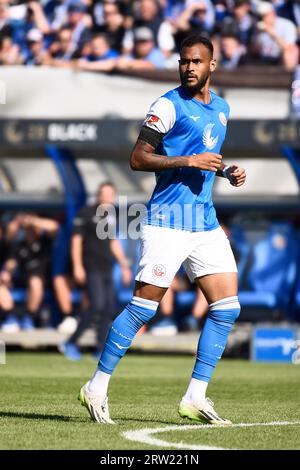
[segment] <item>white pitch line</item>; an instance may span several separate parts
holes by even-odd
[[[274,421],[275,422],[263,423],[239,423],[228,426],[221,426],[223,425],[213,426],[209,424],[197,425],[175,425],[158,428],[146,428],[138,430],[122,432],[123,437],[131,441],[162,447],[168,447],[187,450],[234,450],[225,448],[203,445],[196,445],[186,444],[182,442],[176,443],[165,441],[151,436],[154,434],[166,432],[183,430],[206,429],[214,430],[222,428],[223,429],[225,428],[229,430],[233,428],[253,427],[260,426],[278,426],[299,425],[300,421],[289,422],[289,421],[278,422]]]

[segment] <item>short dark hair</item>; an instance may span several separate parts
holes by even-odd
[[[206,37],[199,34],[194,34],[196,35],[191,35],[185,38],[182,42],[180,46],[180,53],[181,55],[183,49],[189,47],[191,47],[197,44],[201,44],[205,46],[208,50],[210,54],[211,57],[213,57],[214,51],[213,45],[211,41]]]

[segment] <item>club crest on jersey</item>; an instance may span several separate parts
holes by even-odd
[[[212,149],[217,145],[218,140],[218,136],[213,137],[212,134],[212,130],[215,124],[214,123],[210,123],[205,126],[202,139],[203,143],[207,149],[211,150]]]
[[[148,115],[146,118],[145,122],[151,124],[157,123],[159,120],[159,118],[157,116],[153,115]]]
[[[155,265],[152,270],[153,275],[160,278],[165,276],[166,272],[166,269],[164,265],[158,264],[159,265]]]
[[[224,113],[222,112],[220,112],[219,115],[219,119],[222,125],[225,126],[227,125],[227,119]]]

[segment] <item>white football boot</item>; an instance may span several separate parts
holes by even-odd
[[[90,392],[88,388],[90,382],[88,381],[85,385],[81,387],[78,398],[82,405],[86,407],[88,410],[92,420],[99,423],[108,424],[117,424],[112,420],[111,420],[109,415],[108,400],[107,396],[96,395]]]
[[[178,411],[180,416],[184,418],[188,418],[194,421],[201,422],[214,425],[231,425],[232,423],[230,420],[220,417],[214,409],[214,404],[209,398],[205,398],[207,399],[196,401],[187,401],[183,399],[181,400]]]

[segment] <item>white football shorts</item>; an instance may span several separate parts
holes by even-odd
[[[194,232],[150,225],[143,225],[141,236],[141,251],[139,265],[135,279],[138,281],[162,287],[169,287],[179,268],[183,264],[190,281],[194,283],[195,278],[210,274],[230,272],[237,272],[237,267],[228,238],[221,227],[208,231]]]

